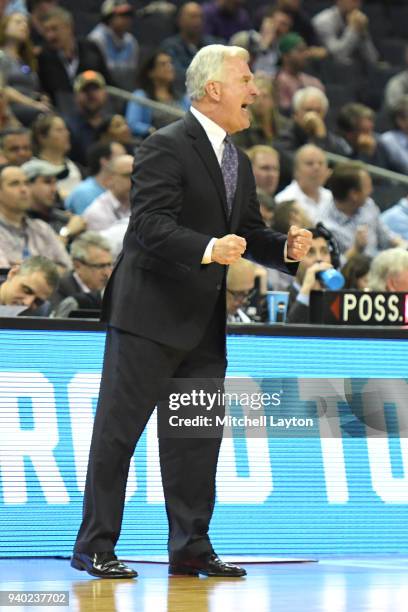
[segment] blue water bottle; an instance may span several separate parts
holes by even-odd
[[[322,283],[326,288],[334,291],[342,289],[345,283],[345,279],[341,272],[340,272],[334,268],[330,268],[323,271],[317,272],[316,276]]]

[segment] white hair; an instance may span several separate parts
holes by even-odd
[[[408,252],[404,249],[400,247],[396,247],[382,251],[373,260],[370,267],[368,279],[368,286],[370,290],[377,291],[382,291],[387,290],[387,281],[390,276],[397,275],[408,269]]]
[[[212,80],[220,80],[223,78],[224,64],[227,59],[238,57],[248,61],[249,59],[249,54],[247,50],[241,47],[235,46],[229,46],[218,44],[206,46],[199,50],[193,59],[187,70],[186,77],[186,82],[187,94],[191,100],[199,100],[205,96],[205,87],[208,82]]]
[[[293,97],[292,105],[295,112],[299,111],[307,99],[312,98],[317,98],[321,101],[324,108],[324,112],[327,113],[329,106],[329,102],[327,96],[318,88],[313,86],[309,86],[298,90]]]

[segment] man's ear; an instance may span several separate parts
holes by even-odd
[[[20,269],[20,265],[13,265],[8,272],[7,276],[7,280],[11,280],[13,278],[19,273]]]
[[[221,96],[221,83],[217,81],[208,81],[205,87],[206,94],[214,101],[219,101]]]

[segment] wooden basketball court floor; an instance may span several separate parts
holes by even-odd
[[[134,580],[106,580],[94,579],[85,573],[73,570],[66,559],[0,559],[0,591],[27,592],[68,591],[70,604],[56,609],[83,612],[288,612],[408,612],[408,556],[394,555],[342,557],[327,556],[314,563],[244,563],[248,573],[246,578],[234,579],[183,577],[168,577],[166,563],[132,563],[139,573],[139,578]],[[39,606],[1,605],[0,610],[40,610],[49,611],[51,607]]]

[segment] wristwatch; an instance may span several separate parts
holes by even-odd
[[[70,235],[70,231],[67,226],[64,226],[60,229],[59,234],[60,236],[64,238],[68,238]]]

